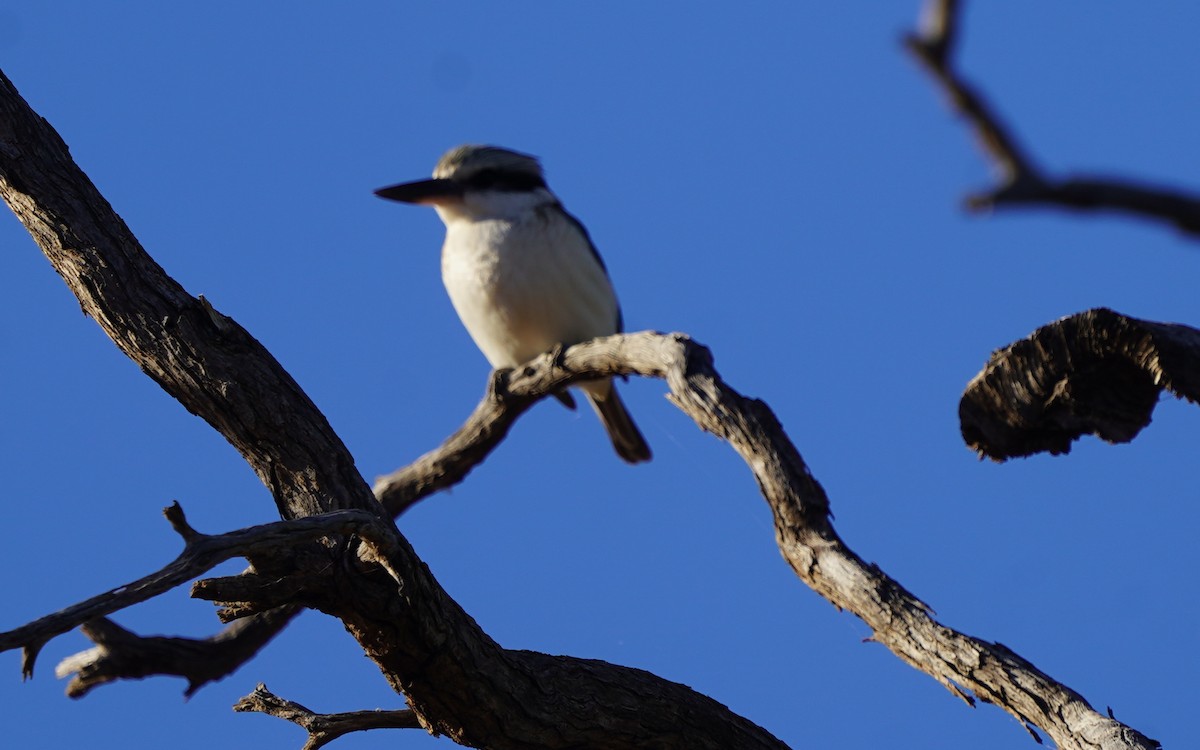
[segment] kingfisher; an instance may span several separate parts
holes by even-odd
[[[374,191],[380,198],[433,207],[447,228],[441,256],[442,281],[458,315],[473,340],[493,368],[513,368],[551,349],[621,332],[624,322],[608,272],[583,224],[566,210],[548,187],[539,161],[533,156],[492,145],[464,145],[448,150],[437,163],[431,179],[398,184]],[[652,453],[608,377],[578,385],[599,416],[617,454],[631,464],[650,460]],[[569,391],[555,394],[570,409],[576,405]]]

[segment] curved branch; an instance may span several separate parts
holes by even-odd
[[[235,322],[183,291],[149,256],[70,157],[61,139],[20,97],[9,81],[0,73],[0,194],[29,230],[85,309],[128,356],[187,408],[206,420],[239,450],[269,488],[285,518],[300,518],[340,510],[382,511],[346,449],[323,416],[270,354]],[[640,745],[699,748],[783,748],[778,739],[710,698],[646,672],[600,662],[501,649],[445,592],[393,525],[394,538],[386,576],[363,572],[339,544],[326,549],[325,575],[335,577],[322,608],[339,617],[396,690],[404,693],[428,730],[450,736],[461,744],[499,748],[627,747]]]
[[[519,416],[549,392],[535,390],[523,392],[514,391],[507,385],[511,370],[496,371],[489,380],[485,395],[465,423],[437,448],[423,455],[411,464],[377,479],[372,490],[375,497],[393,517],[397,517],[425,498],[460,482],[499,445]]]
[[[9,80],[0,73],[0,193],[77,297],[82,308],[142,370],[188,410],[206,420],[240,452],[273,495],[282,518],[295,518],[348,508],[367,509],[375,506],[343,443],[314,404],[271,354],[236,322],[216,311],[209,301],[192,297],[144,251],[127,226],[74,162],[59,135],[23,101]]]
[[[536,362],[549,358],[555,366],[548,370],[536,365],[536,374],[522,373],[528,366],[494,371],[489,379],[484,396],[463,425],[436,448],[420,457],[412,463],[376,480],[373,489],[375,497],[393,517],[400,515],[425,498],[458,484],[498,446],[521,415],[543,398],[562,393],[567,386],[595,377],[596,373],[572,374],[563,359],[565,350],[560,347],[542,355]],[[615,363],[607,363],[613,370],[608,375],[635,375],[635,370],[620,368],[618,353]],[[609,340],[617,347],[626,342],[620,336]],[[662,378],[663,371],[654,374]]]
[[[787,562],[805,583],[837,607],[852,612],[873,629],[873,640],[886,646],[905,662],[930,675],[969,704],[974,698],[998,705],[1027,726],[1041,727],[1060,748],[1157,748],[1159,744],[1091,708],[1083,698],[1001,644],[990,643],[958,632],[935,621],[927,607],[877,566],[865,562],[842,542],[829,520],[829,500],[766,403],[744,397],[720,380],[707,349],[681,334],[643,332],[599,339],[543,355],[497,380],[507,387],[492,389],[473,417],[485,425],[499,422],[506,407],[505,392],[515,393],[513,409],[522,410],[531,394],[549,394],[575,382],[598,377],[631,374],[664,378],[670,388],[670,399],[700,427],[729,442],[747,463],[774,515],[777,543]]]
[[[1100,308],[1061,319],[994,353],[982,371],[969,382],[958,407],[963,441],[981,455],[998,461],[1045,452],[1061,454],[1068,453],[1073,441],[1088,433],[1112,443],[1131,441],[1147,424],[1163,390],[1194,403],[1200,400],[1200,331],[1182,325],[1148,322]]]
[[[60,141],[0,76],[0,190],[90,313],[126,352],[185,405],[205,418],[245,455],[272,490],[283,513],[301,516],[347,508],[378,509],[346,450],[311,403],[260,345],[228,318],[186,295],[144,252],[67,155]],[[341,620],[428,729],[467,745],[497,748],[782,748],[778,739],[709,698],[645,672],[598,661],[502,649],[447,595],[388,518],[379,518],[357,530],[370,536],[382,569],[364,571],[347,559],[341,546],[330,547],[327,568],[334,581],[320,607]],[[847,548],[829,522],[828,499],[771,411],[761,401],[745,398],[720,381],[707,350],[684,337],[646,333],[603,339],[545,355],[507,375],[507,391],[547,393],[578,380],[623,373],[666,378],[673,401],[703,428],[728,441],[748,464],[774,516],[777,541],[786,560],[804,582],[839,607],[851,610],[874,630],[874,639],[969,701],[966,690],[1045,730],[1061,748],[1156,747],[1156,743],[1091,709],[1082,698],[1003,647],[960,634],[935,622],[924,605],[897,583]]]
[[[904,38],[905,47],[923,66],[947,96],[955,110],[965,119],[975,134],[983,151],[999,174],[1000,184],[989,190],[969,196],[966,201],[967,208],[977,210],[1008,206],[1045,205],[1084,211],[1115,211],[1165,221],[1190,234],[1200,234],[1200,199],[1192,194],[1115,179],[1084,177],[1057,179],[1047,176],[1023,150],[1016,139],[987,102],[953,67],[951,59],[960,25],[961,4],[956,0],[927,0],[920,31]]]

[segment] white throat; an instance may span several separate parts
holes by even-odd
[[[463,220],[472,221],[504,219],[515,220],[526,217],[539,208],[557,203],[557,199],[548,189],[540,187],[529,191],[503,191],[491,190],[466,192],[459,201],[435,204],[435,210],[446,225]]]

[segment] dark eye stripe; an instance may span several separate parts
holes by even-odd
[[[463,186],[468,189],[481,190],[491,190],[511,192],[527,191],[547,187],[544,179],[539,175],[526,172],[516,172],[486,169],[472,175],[463,182]]]

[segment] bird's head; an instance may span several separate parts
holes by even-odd
[[[463,145],[450,150],[440,158],[430,179],[398,184],[375,191],[376,195],[390,200],[433,206],[446,223],[458,218],[477,219],[513,216],[556,201],[546,184],[540,164],[535,157],[495,146]]]

